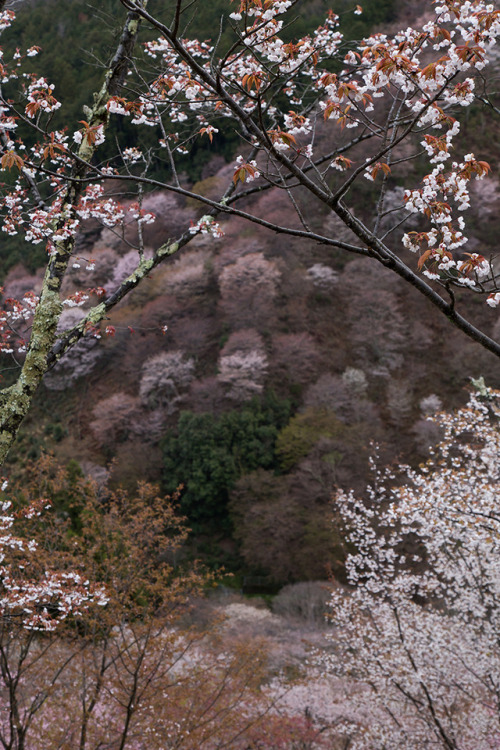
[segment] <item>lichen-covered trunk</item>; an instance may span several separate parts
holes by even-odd
[[[75,237],[55,243],[55,251],[48,261],[38,304],[35,311],[30,339],[25,360],[18,378],[14,384],[0,392],[0,467],[4,463],[22,422],[29,411],[36,391],[48,367],[48,358],[57,338],[56,332],[62,309],[60,294],[63,280],[73,252]],[[88,111],[88,123],[90,128],[107,125],[108,114],[106,106],[109,98],[117,94],[127,72],[129,60],[137,38],[140,20],[136,13],[130,12],[127,16],[115,55],[107,71],[100,91],[94,95],[94,104]],[[65,216],[61,223],[69,217],[76,218],[76,208],[85,185],[84,180],[97,145],[84,136],[68,182],[67,191],[60,214]],[[56,222],[54,231],[59,228]],[[144,6],[148,0],[143,0]]]

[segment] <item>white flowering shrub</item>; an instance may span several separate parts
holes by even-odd
[[[49,390],[60,391],[70,387],[81,378],[90,374],[105,354],[104,349],[100,346],[97,337],[91,336],[80,340],[71,348],[65,358],[58,362],[44,377],[44,384]],[[75,307],[66,307],[63,311],[59,320],[59,331],[69,330],[82,321],[85,316],[85,310],[77,306]]]
[[[276,296],[281,274],[275,262],[265,258],[264,253],[257,252],[244,255],[237,259],[235,263],[228,265],[223,268],[219,277],[219,284],[221,296],[221,305],[224,312],[231,318],[234,325],[251,325],[258,321],[266,322],[272,309],[272,304]]]
[[[118,392],[99,401],[94,408],[92,412],[93,419],[89,426],[94,436],[102,447],[111,448],[120,442],[124,441],[132,435],[140,434],[144,427],[144,421],[140,406],[139,399],[123,392]]]
[[[284,586],[273,600],[272,605],[273,612],[283,617],[300,620],[311,625],[323,622],[327,611],[327,603],[331,595],[332,586],[324,581],[303,581]]]
[[[182,254],[169,270],[166,276],[165,281],[168,291],[175,293],[176,296],[198,294],[203,293],[210,282],[210,274],[207,268],[210,258],[210,254],[205,250],[201,249],[193,252]]]

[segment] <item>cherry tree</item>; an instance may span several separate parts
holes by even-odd
[[[495,264],[470,247],[465,254],[466,227],[463,215],[471,202],[470,182],[486,177],[490,166],[473,153],[451,155],[465,109],[476,101],[497,111],[484,86],[484,71],[500,28],[500,12],[483,0],[442,0],[422,29],[410,29],[392,35],[376,33],[355,45],[345,42],[336,14],[330,13],[322,26],[303,38],[287,41],[282,36],[300,0],[242,0],[238,6],[228,3],[225,23],[232,26],[234,42],[223,51],[217,43],[184,37],[192,9],[190,1],[177,0],[173,12],[150,12],[147,0],[120,0],[126,15],[117,49],[104,69],[102,84],[78,123],[68,123],[68,131],[52,129],[52,115],[60,106],[54,84],[32,71],[39,50],[34,39],[31,48],[3,54],[0,124],[0,167],[6,176],[0,202],[3,232],[20,235],[28,247],[43,243],[48,255],[42,286],[17,299],[5,299],[0,318],[0,347],[20,364],[17,380],[0,394],[0,461],[4,460],[44,374],[83,338],[115,333],[108,319],[113,308],[155,269],[202,233],[215,240],[224,234],[224,216],[231,215],[278,233],[369,258],[407,281],[467,335],[499,357],[500,346],[458,312],[463,292],[482,295],[492,308],[500,302]],[[195,192],[183,183],[179,162],[197,139],[209,145],[223,127],[239,133],[241,145],[226,187],[216,199]],[[92,283],[94,259],[80,257],[77,240],[86,223],[98,221],[106,230],[123,234],[134,247],[134,267],[106,290]],[[160,190],[197,200],[206,212],[189,227],[149,249],[146,245],[147,228],[156,218],[143,200],[145,191]],[[155,134],[157,149],[120,144],[115,157],[103,164],[101,154],[114,118],[126,118],[136,127]],[[403,176],[401,165],[414,158],[427,159],[428,172],[422,180],[407,176],[401,206],[395,205],[395,180]],[[292,210],[275,220],[266,219],[258,212],[270,190],[283,191]],[[349,230],[351,239],[315,230],[309,218],[319,212],[330,213]],[[362,220],[354,211],[353,197],[360,182],[373,191],[375,216]],[[87,269],[90,283],[65,295],[62,282],[73,264]],[[63,308],[82,306],[83,318],[63,330],[57,329]],[[122,204],[109,193],[110,179],[136,195]],[[1,29],[15,22],[14,13],[1,0]],[[158,156],[169,164],[168,177],[160,179],[153,169]],[[147,38],[142,56],[136,44],[140,24],[146,28]],[[316,211],[301,207],[303,194]],[[407,225],[401,244],[397,232]]]
[[[193,378],[194,362],[190,359],[186,359],[182,351],[172,351],[167,353],[160,353],[152,357],[144,363],[140,386],[140,397],[143,404],[151,408],[157,406],[165,407],[168,414],[173,414],[182,398],[178,389],[186,388]]]
[[[55,631],[87,614],[90,608],[105,610],[109,600],[104,586],[92,584],[86,574],[76,567],[53,566],[49,563],[46,550],[42,549],[35,539],[26,535],[26,527],[38,522],[39,518],[50,506],[50,501],[42,496],[33,499],[16,510],[6,495],[7,481],[1,486],[0,519],[0,746],[8,750],[22,750],[27,747],[25,738],[36,715],[54,689],[60,677],[61,665],[54,668],[49,659],[41,666],[54,643]],[[35,683],[32,678],[34,674],[44,676]]]
[[[255,331],[242,329],[231,335],[220,353],[218,364],[218,380],[225,387],[230,398],[241,401],[249,400],[263,391],[263,382],[267,373],[268,362],[262,337]]]
[[[453,414],[441,414],[434,418],[445,435],[426,464],[417,470],[403,469],[403,480],[390,471],[378,472],[364,502],[350,493],[339,493],[335,499],[348,530],[347,578],[353,589],[336,588],[331,599],[331,620],[335,627],[332,654],[325,659],[331,670],[357,684],[349,699],[350,708],[345,717],[344,731],[352,740],[348,747],[398,749],[441,747],[456,750],[497,748],[500,740],[499,712],[500,660],[500,598],[498,572],[500,529],[498,502],[500,435],[498,425],[500,392],[486,388],[482,381],[466,407]]]
[[[262,323],[268,320],[272,312],[272,303],[277,293],[277,286],[281,275],[274,262],[266,260],[262,253],[249,253],[238,258],[236,262],[225,266],[220,274],[219,281],[222,308],[235,324],[239,324],[245,327],[258,322]]]
[[[0,534],[0,577],[1,585],[0,608],[0,619],[4,620],[18,622],[27,630],[36,631],[52,631],[69,616],[80,614],[94,601],[103,606],[108,602],[104,588],[93,586],[87,578],[70,571],[53,572],[41,569],[36,560],[37,543],[34,539],[27,540],[15,534],[15,524],[22,518],[32,519],[40,516],[45,508],[50,507],[50,502],[46,500],[31,503],[15,514],[11,501],[3,497],[1,503]]]
[[[118,392],[96,403],[93,413],[94,419],[89,426],[101,446],[112,445],[124,439],[134,430],[134,426],[140,425],[145,421],[141,412],[139,400],[123,392]]]
[[[277,377],[281,380],[287,379],[293,383],[307,383],[317,373],[320,362],[320,356],[317,344],[309,333],[304,332],[296,334],[280,334],[273,339],[273,361]]]

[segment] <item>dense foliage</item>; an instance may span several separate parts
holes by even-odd
[[[265,469],[279,468],[274,446],[279,432],[289,419],[290,403],[269,397],[262,403],[256,400],[242,406],[239,410],[222,414],[218,417],[208,413],[197,415],[186,411],[180,414],[176,436],[168,436],[164,441],[164,465],[163,474],[166,491],[185,482],[185,488],[181,496],[181,509],[198,531],[210,525],[220,530],[229,528],[227,504],[230,491],[239,477],[260,468]]]

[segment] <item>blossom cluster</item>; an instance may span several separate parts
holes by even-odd
[[[207,234],[211,235],[215,238],[218,239],[224,236],[224,233],[219,224],[209,215],[205,215],[198,220],[197,222],[192,224],[188,231],[192,234]]]
[[[38,580],[34,580],[30,572],[30,557],[37,552],[37,546],[34,541],[26,540],[14,534],[14,527],[16,519],[11,502],[4,498],[0,503],[0,616],[4,618],[15,619],[28,629],[35,630],[52,631],[70,615],[79,615],[93,603],[99,606],[104,606],[108,603],[105,591],[102,587],[92,585],[89,580],[72,571],[55,573],[48,571]],[[28,519],[39,515],[51,504],[43,500],[24,508],[21,516]]]
[[[39,78],[30,83],[27,90],[27,103],[25,109],[26,115],[32,120],[40,111],[46,114],[50,114],[61,107],[61,103],[53,96],[54,86],[50,84],[43,78]]]
[[[414,252],[422,252],[418,265],[424,268],[424,274],[432,279],[446,278],[460,285],[490,292],[496,288],[496,279],[491,264],[479,253],[467,253],[469,260],[463,260],[456,258],[453,252],[466,244],[467,238],[463,233],[465,222],[462,216],[454,217],[452,200],[460,212],[470,207],[469,182],[473,179],[482,179],[489,172],[489,166],[484,162],[475,160],[474,154],[466,154],[462,163],[453,163],[450,171],[446,172],[441,162],[423,179],[424,187],[417,190],[405,191],[404,198],[407,210],[413,213],[420,213],[429,219],[433,227],[430,231],[418,233],[414,232],[407,233],[402,237],[404,246]]]
[[[445,172],[444,168],[461,123],[449,113],[452,107],[467,107],[475,100],[476,76],[488,63],[488,55],[500,32],[500,13],[482,0],[461,3],[450,0],[436,7],[434,17],[419,30],[409,28],[392,36],[375,33],[344,54],[344,68],[333,74],[322,64],[339,55],[344,40],[334,13],[314,33],[290,43],[280,38],[291,3],[272,0],[264,4],[244,1],[229,17],[237,23],[242,47],[224,59],[220,74],[222,84],[231,92],[232,104],[220,95],[207,77],[213,70],[214,48],[207,42],[181,39],[185,51],[205,72],[197,74],[187,59],[164,37],[145,43],[147,55],[160,62],[161,71],[147,90],[134,101],[114,98],[109,111],[126,117],[133,112],[135,124],[186,124],[197,118],[203,124],[197,133],[210,136],[218,131],[214,118],[235,116],[235,107],[249,115],[267,112],[270,126],[252,139],[255,147],[269,149],[276,159],[300,155],[313,160],[315,155],[311,138],[314,122],[304,109],[304,93],[315,88],[325,120],[338,123],[341,127],[383,129],[375,104],[377,99],[389,97],[402,100],[392,126],[397,133],[397,120],[407,118],[411,131],[416,133],[433,169],[424,179],[422,187],[406,191],[406,209],[425,215],[432,224],[430,231],[421,234],[418,248],[436,247],[421,265],[424,273],[431,278],[440,278],[439,272],[447,270],[449,279],[456,270],[459,285],[477,287],[476,280],[487,266],[474,268],[475,277],[461,268],[453,253],[467,242],[463,222],[455,217],[455,211],[463,212],[470,206],[469,183],[472,178],[482,179],[489,167],[469,153]],[[381,174],[386,179],[391,175],[390,163],[381,158],[369,159],[363,175],[372,182]],[[256,179],[256,163],[248,162],[255,170],[245,169],[240,156],[235,165],[235,183]],[[266,92],[272,92],[278,79],[291,108],[280,111]],[[169,142],[171,149],[185,152],[184,140],[166,128],[162,134],[162,143]],[[329,168],[346,172],[354,167],[352,160],[340,155],[329,162]],[[406,247],[416,248],[416,239],[407,233],[402,241]],[[497,293],[492,278],[487,293]]]
[[[22,335],[31,322],[38,302],[38,297],[32,292],[27,292],[21,300],[10,298],[5,299],[2,307],[0,310],[0,352],[6,354],[11,354],[15,352],[21,353],[25,351],[26,343]],[[0,294],[3,290],[0,287]]]

